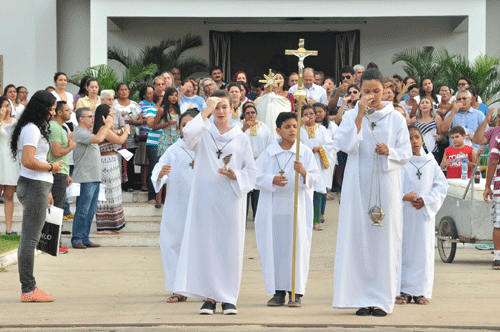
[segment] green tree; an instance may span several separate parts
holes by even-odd
[[[90,76],[96,79],[99,84],[100,90],[110,89],[114,90],[119,83],[127,83],[131,90],[130,99],[137,101],[139,101],[138,93],[141,87],[151,81],[152,78],[157,70],[157,66],[153,64],[144,67],[136,64],[134,64],[127,68],[121,77],[118,74],[112,67],[105,64],[87,68],[87,69],[72,76],[69,81],[75,85],[79,86],[81,79],[85,76]]]
[[[206,71],[208,66],[206,61],[196,56],[184,56],[185,52],[192,49],[203,45],[201,36],[196,36],[189,34],[183,38],[175,39],[168,39],[161,42],[156,46],[147,46],[142,49],[137,57],[132,55],[126,55],[122,48],[114,47],[108,48],[108,59],[117,61],[127,68],[136,65],[145,67],[154,64],[158,67],[153,76],[157,76],[166,71],[168,71],[174,66],[179,68],[183,77],[188,77],[197,72]]]
[[[425,77],[430,77],[433,81],[436,89],[441,85],[445,84],[455,90],[460,77],[467,77],[471,79],[475,86],[484,103],[490,105],[496,102],[500,101],[500,59],[484,55],[478,57],[472,62],[468,61],[462,54],[450,55],[446,49],[442,48],[437,50],[433,47],[424,47],[423,49],[411,48],[406,49],[393,55],[392,62],[394,64],[400,61],[404,62],[403,69],[407,75],[415,77],[419,82]]]

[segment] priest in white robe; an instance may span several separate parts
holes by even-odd
[[[270,92],[260,97],[254,101],[254,103],[258,111],[257,120],[261,121],[267,125],[273,135],[273,139],[278,137],[278,135],[276,132],[276,119],[278,115],[282,112],[289,112],[292,106],[290,101],[288,98],[278,95],[274,92]]]
[[[254,188],[257,171],[248,138],[238,126],[229,126],[229,96],[226,90],[217,90],[207,101],[207,108],[194,119],[188,123],[184,129],[184,135],[187,147],[196,153],[193,181],[190,194],[185,229],[180,251],[174,286],[174,293],[207,300],[199,314],[213,314],[215,310],[215,302],[223,302],[223,313],[233,314],[237,312],[235,307],[239,293],[242,269],[245,232],[245,199],[248,192]],[[215,118],[213,124],[206,118],[211,115]],[[224,169],[224,162],[229,159],[228,169]],[[230,311],[224,308],[225,303],[231,305]]]
[[[194,166],[195,152],[188,149],[184,140],[180,138],[172,145],[167,149],[153,169],[151,178],[155,191],[159,192],[163,185],[166,184],[167,192],[165,200],[160,228],[160,247],[165,277],[165,290],[173,290],[174,281],[178,263],[179,253],[185,225],[188,204],[194,170]],[[198,111],[188,110],[179,117],[181,136],[183,133],[183,126],[197,115]],[[170,303],[183,301],[187,298],[175,294],[166,301]]]
[[[416,298],[422,304],[426,304],[432,295],[434,276],[435,246],[435,216],[446,198],[448,187],[448,183],[440,167],[431,153],[420,155],[420,149],[418,149],[418,155],[414,155],[402,169],[403,187],[403,195],[414,194],[417,206],[415,208],[413,201],[405,200],[403,204],[403,236],[401,282],[401,292],[405,295],[400,299],[409,302],[406,295]],[[418,128],[411,126],[410,131],[413,146],[413,135],[419,135]]]
[[[257,160],[257,166],[259,170],[256,186],[260,191],[260,202],[255,221],[256,238],[261,268],[264,278],[267,295],[275,295],[279,291],[283,292],[279,295],[284,300],[285,292],[292,292],[291,281],[293,245],[294,200],[295,180],[294,162],[296,158],[296,142],[291,141],[291,148],[283,149],[280,143],[283,139],[279,138],[272,142]],[[308,147],[301,143],[300,152],[300,160],[307,173],[305,179],[300,175],[299,184],[297,231],[296,283],[295,292],[299,295],[304,295],[308,276],[312,231],[313,208],[312,204],[313,190],[320,177],[320,173],[312,152]],[[281,174],[287,179],[286,185],[282,186],[274,184],[274,179]]]
[[[395,110],[390,102],[382,102],[383,76],[377,69],[368,69],[363,75],[361,89],[364,95],[353,111],[345,113],[335,137],[335,146],[349,155],[345,170],[341,203],[340,207],[334,273],[334,288],[333,307],[342,308],[360,308],[355,314],[383,316],[393,311],[396,295],[399,290],[402,236],[402,190],[401,167],[408,162],[412,155],[407,126],[404,118]],[[381,227],[374,227],[368,213],[369,209],[375,205],[378,197],[376,168],[379,163],[380,196],[381,206],[386,214]],[[372,114],[364,116],[368,108],[377,110]]]

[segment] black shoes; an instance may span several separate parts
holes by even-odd
[[[203,315],[211,315],[215,313],[216,308],[216,304],[209,300],[206,300],[201,308],[199,313]],[[225,315],[234,315],[238,313],[235,305],[234,304],[226,303],[222,303],[222,313]]]
[[[267,303],[268,306],[280,306],[284,305],[285,301],[285,296],[283,296],[275,294],[272,299],[270,299]]]
[[[216,304],[209,300],[205,301],[201,308],[199,313],[205,315],[210,315],[214,314],[216,308]]]
[[[223,303],[222,306],[223,314],[226,315],[235,315],[238,313],[235,305],[230,303]]]
[[[92,248],[96,248],[100,247],[100,245],[95,243],[91,241],[90,241],[86,244],[84,245],[87,247]]]
[[[500,260],[494,260],[492,267],[492,269],[496,270],[500,270]]]
[[[301,307],[301,299],[302,295],[296,294],[295,295],[295,299],[294,303],[291,299],[291,294],[289,294],[289,298],[288,307]]]
[[[383,317],[387,315],[387,314],[388,313],[381,309],[372,307],[363,307],[365,308],[361,308],[356,311],[356,315],[361,316],[365,316],[372,315],[378,317]]]

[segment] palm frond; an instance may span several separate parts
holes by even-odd
[[[183,77],[187,78],[191,75],[198,72],[203,72],[208,70],[208,66],[207,61],[198,57],[194,56],[189,56],[191,57],[184,57],[176,62],[176,64],[175,64],[179,69],[182,74]]]
[[[108,50],[108,60],[115,60],[120,63],[127,68],[135,64],[136,59],[132,56],[125,54],[124,50],[115,46],[113,47],[109,47]]]
[[[89,67],[85,71],[79,72],[71,77],[70,82],[78,86],[81,79],[85,76],[90,76],[96,79],[99,84],[100,90],[111,89],[115,89],[119,81],[118,75],[115,70],[111,67],[107,65],[97,65],[99,66]]]

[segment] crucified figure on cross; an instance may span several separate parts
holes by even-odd
[[[299,42],[299,48],[296,50],[286,50],[285,53],[287,55],[294,55],[298,57],[299,59],[298,65],[299,71],[299,80],[300,84],[302,82],[304,66],[303,62],[305,58],[312,55],[313,56],[317,56],[318,52],[316,51],[310,51],[305,49],[304,46],[304,39],[300,39]],[[301,86],[301,84],[298,85]]]

